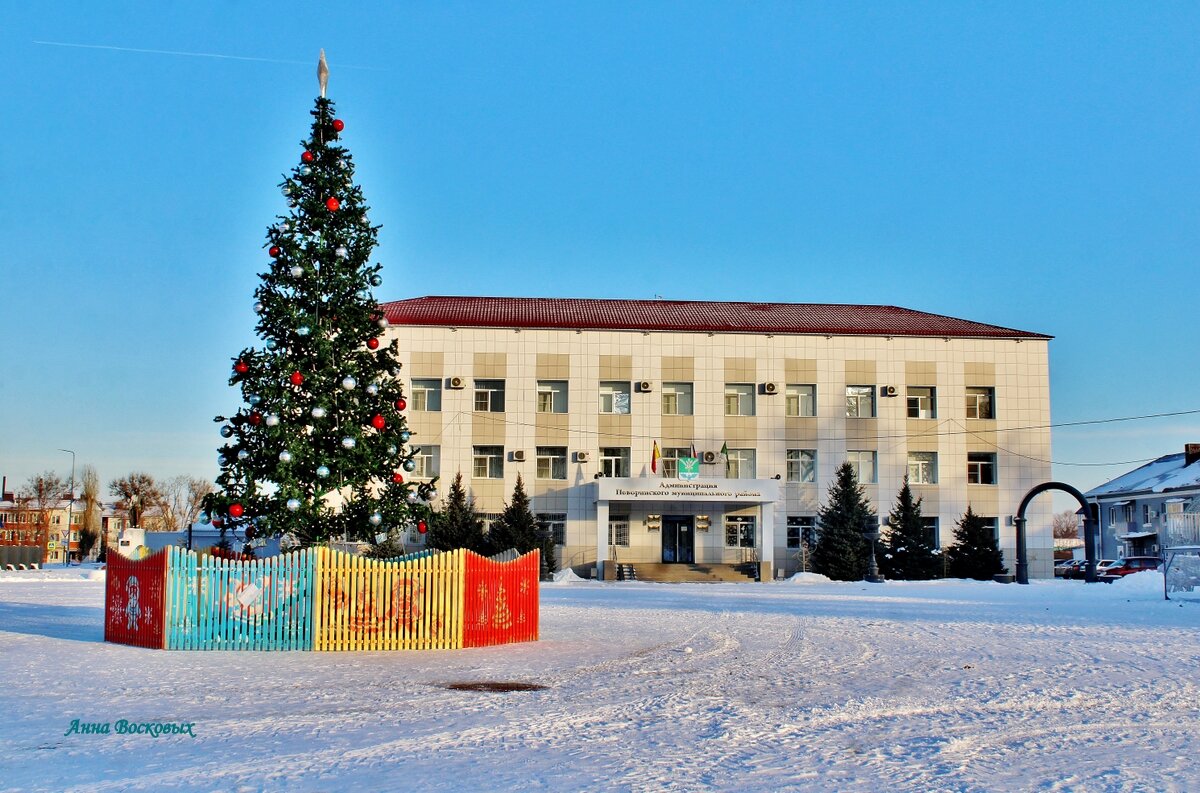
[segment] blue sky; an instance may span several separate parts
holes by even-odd
[[[0,37],[6,105],[0,336],[0,470],[12,487],[47,467],[68,474],[71,448],[106,481],[132,470],[213,477],[218,437],[211,419],[237,404],[226,383],[231,355],[252,340],[252,301],[266,227],[284,206],[277,182],[295,162],[315,92],[315,54],[325,47],[332,71],[330,86],[381,241],[382,301],[432,293],[892,304],[1051,334],[1052,420],[1072,422],[1200,410],[1195,301],[1200,225],[1200,3],[354,3],[9,3]],[[1200,414],[1055,429],[1054,476],[1084,489],[1200,437]]]

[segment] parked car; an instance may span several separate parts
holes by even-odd
[[[1164,560],[1158,557],[1128,557],[1115,566],[1109,568],[1100,580],[1110,583],[1125,576],[1148,570],[1157,570],[1163,565]]]
[[[1086,565],[1086,559],[1074,559],[1064,566],[1062,577],[1068,579],[1082,579],[1085,577]]]
[[[1098,575],[1104,574],[1112,567],[1114,567],[1120,564],[1122,560],[1100,560],[1096,566],[1096,571]]]
[[[1074,563],[1075,559],[1065,559],[1061,560],[1057,560],[1054,565],[1053,570],[1055,577],[1063,577],[1066,569],[1070,565]]]

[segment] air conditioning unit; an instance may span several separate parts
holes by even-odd
[[[638,382],[637,387],[639,392],[644,393],[649,393],[653,391],[653,385],[652,381],[644,380]]]
[[[898,390],[896,386],[891,385],[881,386],[881,395],[887,397],[894,397],[898,395]]]
[[[717,462],[718,452],[706,451],[702,453],[701,459],[703,463],[708,464],[712,464]]]
[[[765,395],[770,395],[777,394],[779,390],[778,384],[774,382],[764,382],[761,387],[761,393]]]
[[[511,452],[511,460],[514,462],[525,462],[525,450],[515,450]]]
[[[589,461],[590,457],[590,453],[587,451],[576,451],[575,454],[575,461],[579,463],[584,463]]]
[[[465,388],[465,379],[461,377],[450,377],[447,382],[448,388],[453,389],[461,389]]]

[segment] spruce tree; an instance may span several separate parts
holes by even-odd
[[[482,554],[489,553],[488,542],[484,532],[482,519],[475,510],[474,501],[467,493],[463,485],[461,471],[454,478],[442,509],[433,515],[426,541],[427,547],[439,550],[451,550],[463,548]]]
[[[396,342],[382,340],[387,321],[371,290],[381,285],[380,264],[370,262],[378,229],[370,224],[362,191],[354,184],[352,156],[339,142],[345,126],[323,94],[316,101],[310,135],[302,142],[297,164],[280,186],[289,208],[266,233],[268,266],[255,293],[260,346],[246,348],[234,357],[230,384],[239,388],[244,403],[231,417],[217,416],[225,442],[219,450],[218,491],[205,499],[206,515],[224,530],[235,529],[249,538],[255,534],[290,535],[303,547],[339,536],[362,540],[413,525],[429,511],[424,502],[435,496],[432,481],[414,485],[405,474],[414,470],[416,447],[410,447]]]
[[[829,487],[826,504],[819,511],[818,518],[820,529],[811,560],[813,571],[835,580],[861,580],[867,572],[867,557],[869,546],[862,533],[875,519],[861,487],[857,481],[853,466],[847,461],[837,468],[834,481]]]
[[[512,497],[499,516],[492,524],[488,533],[489,544],[493,553],[499,553],[512,548],[523,554],[540,547],[539,537],[540,529],[537,519],[531,511],[529,498],[525,491],[522,477],[518,474]]]
[[[990,580],[994,575],[1007,573],[993,528],[974,512],[969,504],[967,510],[957,524],[954,534],[954,543],[947,550],[949,573],[954,578],[969,578],[979,580]]]
[[[887,578],[905,580],[926,580],[937,577],[941,571],[941,562],[934,544],[924,524],[921,508],[921,499],[914,498],[906,475],[898,495],[896,503],[889,516],[889,526],[880,546],[881,553],[879,561],[881,570]]]

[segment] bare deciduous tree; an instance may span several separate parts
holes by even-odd
[[[68,494],[68,484],[53,471],[46,471],[31,477],[18,493],[18,500],[23,509],[34,511],[38,543],[43,548],[43,560],[48,554],[50,537],[49,528],[52,508]]]
[[[109,487],[110,493],[121,500],[121,504],[129,513],[131,527],[139,527],[140,519],[147,507],[157,504],[161,501],[161,496],[155,480],[150,474],[142,472],[134,472],[125,477],[115,479],[110,482]]]
[[[1067,510],[1053,515],[1052,524],[1053,537],[1056,539],[1078,539],[1078,525],[1079,517],[1074,510]]]
[[[84,465],[81,476],[82,486],[81,498],[83,515],[80,533],[80,549],[81,557],[86,558],[90,553],[97,540],[101,541],[100,554],[102,558],[107,545],[107,538],[101,538],[101,518],[100,485],[98,475],[93,465]]]
[[[186,529],[196,521],[201,511],[204,497],[215,490],[214,483],[204,479],[180,475],[158,485],[159,498],[156,504],[162,515],[164,531],[176,531]]]

